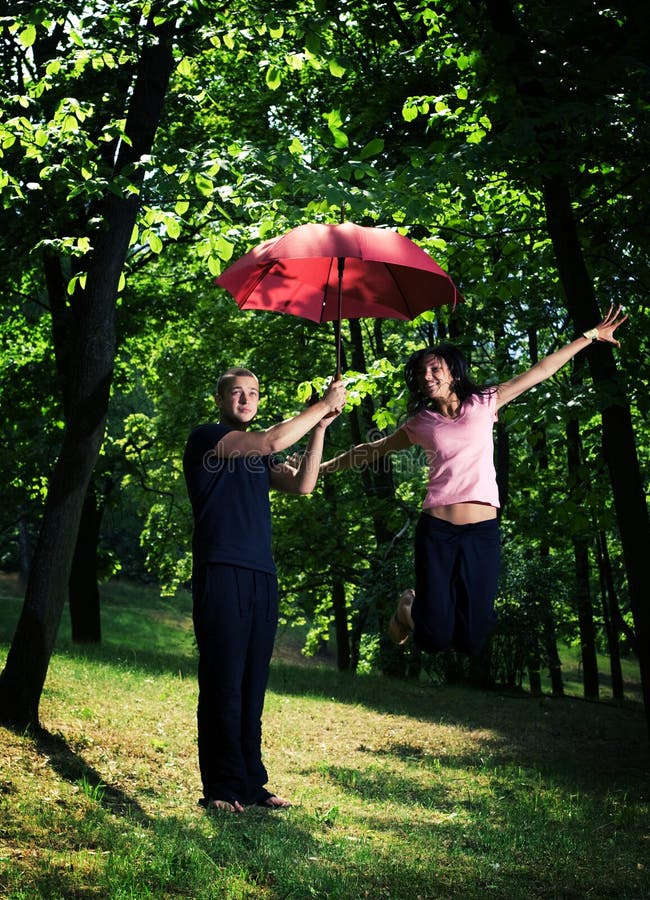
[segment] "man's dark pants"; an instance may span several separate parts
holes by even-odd
[[[259,802],[268,794],[264,788],[268,778],[261,756],[261,720],[278,617],[277,576],[248,569],[219,564],[206,564],[193,573],[193,619],[199,654],[198,678],[199,694],[197,717],[199,762],[205,800],[223,800],[248,804]]]

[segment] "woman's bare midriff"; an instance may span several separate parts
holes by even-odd
[[[442,519],[452,524],[459,525],[472,524],[493,519],[497,517],[497,509],[489,504],[473,502],[465,502],[428,508],[423,510],[424,513],[433,517]]]

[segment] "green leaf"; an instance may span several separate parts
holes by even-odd
[[[79,132],[79,123],[77,119],[74,115],[68,114],[63,121],[62,126],[62,130],[64,133],[69,132]]]
[[[157,233],[153,231],[149,233],[148,242],[149,246],[151,250],[154,254],[160,254],[163,248],[163,244],[162,241]]]
[[[191,61],[187,57],[183,57],[177,66],[177,70],[179,74],[185,77],[192,77],[193,71],[193,67]]]
[[[329,129],[334,138],[334,145],[338,148],[342,148],[347,147],[349,142],[347,136],[343,130],[339,127],[342,123],[341,115],[339,109],[334,109],[329,112],[324,114]]]
[[[405,105],[402,109],[402,116],[406,122],[410,122],[416,119],[418,115],[418,111],[417,106],[411,105]]]
[[[328,64],[330,73],[333,77],[340,78],[345,74],[346,68],[340,63],[336,60],[330,60]]]
[[[219,257],[226,262],[230,260],[232,256],[234,248],[234,245],[226,239],[223,235],[219,235],[215,245],[215,248]]]
[[[281,72],[277,66],[272,65],[267,68],[265,79],[267,87],[272,90],[277,90],[280,86],[282,81]]]
[[[313,386],[311,382],[306,381],[299,384],[297,390],[297,397],[298,401],[302,404],[306,404],[310,399],[314,390]]]
[[[467,143],[473,144],[477,144],[481,142],[486,135],[486,132],[482,129],[477,129],[468,134],[466,139]]]
[[[363,160],[379,154],[383,151],[385,143],[383,139],[375,138],[364,146],[360,154],[360,158]]]
[[[340,129],[336,128],[329,128],[334,138],[334,146],[340,149],[348,147],[349,141],[347,135]]]
[[[200,193],[204,196],[209,197],[213,194],[214,186],[212,180],[200,173],[195,174],[195,184]]]
[[[304,57],[299,54],[289,54],[285,56],[285,60],[288,66],[292,69],[298,71],[302,69],[304,65]]]
[[[180,223],[174,218],[168,217],[165,222],[166,231],[169,237],[173,239],[177,239],[181,235],[181,230]]]
[[[334,109],[326,113],[324,113],[324,117],[327,121],[329,128],[340,126],[343,121],[341,117],[340,110]]]
[[[34,44],[36,37],[36,29],[34,25],[30,24],[17,36],[21,44],[26,48],[30,47]]]
[[[321,48],[321,41],[319,35],[314,32],[310,32],[307,36],[306,43],[305,45],[310,54],[312,54],[315,56],[319,55]]]

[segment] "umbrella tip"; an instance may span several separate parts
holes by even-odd
[[[341,203],[340,212],[340,223],[343,224],[345,220],[345,203]]]

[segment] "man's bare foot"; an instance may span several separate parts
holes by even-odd
[[[414,628],[411,612],[411,608],[415,595],[414,589],[405,589],[399,597],[396,609],[389,622],[388,629],[388,636],[395,644],[402,645],[407,641]]]
[[[244,812],[244,808],[237,800],[233,803],[223,800],[211,800],[206,803],[206,808],[212,810],[221,810],[229,812],[238,813]]]
[[[273,794],[270,794],[260,801],[256,805],[271,809],[286,809],[292,806],[291,802],[285,799],[279,797]]]

